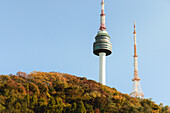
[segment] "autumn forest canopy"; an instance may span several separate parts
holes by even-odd
[[[19,72],[15,75],[9,74],[11,75],[0,75],[0,113],[168,113],[168,106],[163,106],[163,104],[158,105],[150,99],[143,99],[130,97],[128,94],[123,94],[115,89],[116,88],[111,88],[103,85],[97,82],[92,80],[88,80],[83,77],[78,77],[71,75],[63,73],[52,72],[46,73],[48,72],[35,72],[37,71],[27,74],[23,72]]]

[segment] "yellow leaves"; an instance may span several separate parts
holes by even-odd
[[[39,105],[42,106],[47,106],[48,104],[48,103],[45,97],[41,97],[39,101]]]
[[[122,95],[116,95],[114,96],[113,97],[113,101],[118,104],[123,105],[126,99],[127,98],[120,96]]]
[[[34,93],[38,94],[39,96],[40,92],[38,86],[31,82],[29,84],[29,89]]]
[[[18,92],[20,92],[24,95],[26,95],[26,91],[24,86],[20,83],[16,84],[18,85]]]
[[[5,110],[5,106],[4,106],[0,104],[0,112],[4,110]]]
[[[89,96],[94,97],[92,98],[101,97],[101,93],[98,91],[94,91],[90,93],[89,92]]]
[[[46,95],[50,98],[51,96],[47,91]]]
[[[0,96],[0,103],[5,104],[5,100],[8,98],[1,95]]]
[[[89,94],[90,93],[85,93],[83,97],[87,99],[88,100],[92,98]]]
[[[11,79],[8,75],[0,75],[0,82],[2,83],[6,82]]]

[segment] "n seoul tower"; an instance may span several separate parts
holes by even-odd
[[[131,95],[130,93],[131,96],[140,98],[144,97],[144,93],[142,93],[142,90],[140,84],[140,80],[138,72],[138,62],[137,57],[138,57],[137,53],[137,49],[136,34],[136,30],[135,21],[134,24],[134,33],[133,31],[134,37],[134,78],[132,79],[133,83],[133,87]]]
[[[102,0],[101,4],[102,8],[101,6],[100,22],[100,27],[96,37],[95,38],[95,42],[93,44],[93,53],[98,56],[99,56],[99,82],[104,85],[106,85],[106,56],[110,55],[112,52],[112,45],[110,41],[110,38],[107,31],[106,32],[105,19],[104,7],[105,3],[104,5],[104,0]]]

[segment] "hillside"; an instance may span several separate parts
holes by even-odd
[[[151,113],[149,112],[156,113],[166,113],[169,106],[163,106],[163,104],[158,105],[154,103],[151,99],[141,99],[133,98],[126,94],[123,94],[115,89],[116,88],[111,88],[100,84],[95,81],[84,78],[62,73],[52,72],[47,73],[45,72],[35,72],[28,74],[23,72],[19,72],[15,75],[0,75],[0,112],[3,113],[21,113],[19,112],[26,113]]]

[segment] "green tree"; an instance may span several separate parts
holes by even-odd
[[[75,113],[75,112],[77,108],[77,104],[75,103],[73,103],[71,107],[71,113]]]
[[[38,99],[36,95],[33,95],[32,99],[31,97],[31,102],[30,106],[36,113],[38,106]]]
[[[88,113],[94,113],[93,106],[89,104],[86,103],[85,105],[87,112]]]
[[[0,112],[4,111],[6,109],[5,106],[4,106],[0,104]]]
[[[83,102],[81,100],[78,105],[78,113],[86,113],[86,109]]]
[[[106,98],[102,97],[96,97],[94,100],[94,105],[96,108],[100,108],[100,110],[106,107],[107,103],[107,102]]]
[[[47,107],[47,103],[48,105],[46,98],[44,97],[40,97],[38,104],[39,106],[38,112],[44,113],[47,109],[46,110]]]
[[[56,102],[54,98],[55,97],[51,97],[49,103],[48,104],[48,108],[50,112],[51,113],[55,112],[56,106]]]
[[[143,110],[144,113],[148,113],[152,112],[152,111],[151,107],[147,104],[145,102]]]
[[[62,113],[64,106],[63,101],[62,103],[62,99],[57,97],[56,100],[56,105],[55,109],[56,107],[56,112],[58,113]]]

